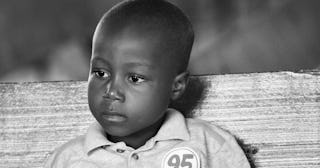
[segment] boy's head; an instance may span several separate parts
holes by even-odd
[[[94,116],[104,129],[108,135],[115,137],[126,137],[130,136],[142,138],[145,133],[154,134],[161,124],[166,109],[170,101],[178,98],[183,92],[186,86],[187,76],[186,70],[193,42],[194,36],[191,24],[183,13],[175,6],[165,1],[159,0],[132,0],[120,3],[105,14],[100,21],[94,34],[88,92],[89,105],[90,109]]]

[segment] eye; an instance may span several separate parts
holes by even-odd
[[[110,74],[106,72],[102,71],[94,71],[95,76],[97,76],[99,78],[109,78],[110,76]]]
[[[141,83],[147,80],[143,77],[136,75],[130,75],[128,79],[130,82],[137,84]]]

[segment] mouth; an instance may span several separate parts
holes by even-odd
[[[127,117],[125,115],[114,112],[110,112],[106,113],[103,113],[102,115],[103,119],[109,122],[111,122],[118,123],[123,122],[127,120]]]

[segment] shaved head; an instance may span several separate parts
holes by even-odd
[[[175,68],[177,73],[180,73],[186,71],[194,39],[194,34],[191,23],[181,10],[169,2],[162,0],[128,0],[122,2],[111,9],[103,16],[98,25],[93,39],[94,43],[99,41],[99,36],[107,31],[108,31],[108,37],[113,35],[124,34],[127,32],[134,33],[144,38],[149,38],[152,40],[158,40],[164,57],[168,57],[169,62]]]

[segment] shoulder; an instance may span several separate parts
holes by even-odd
[[[235,143],[237,144],[234,136],[227,131],[218,126],[213,123],[199,119],[189,118],[186,119],[186,124],[189,131],[191,140],[194,140],[206,144],[206,148],[209,148],[215,152],[219,151],[222,147],[231,143],[233,144]]]
[[[227,167],[237,167],[246,168],[250,167],[248,163],[247,159],[243,151],[237,142],[235,137],[231,133],[212,123],[203,120],[197,119],[190,119],[188,118],[186,123],[190,134],[191,140],[198,142],[199,145],[202,141],[203,147],[208,153],[206,154],[210,155],[208,160],[212,166],[218,164],[216,163],[228,165]]]
[[[84,145],[84,141],[85,137],[84,136],[80,136],[73,139],[62,145],[54,150],[52,154],[48,158],[44,167],[46,168],[61,167],[65,167],[62,165],[66,165],[67,164],[66,162],[70,160],[74,157],[82,157],[82,154],[83,156],[85,152]]]
[[[79,136],[69,141],[58,148],[57,148],[56,152],[61,154],[65,154],[69,153],[76,154],[83,153],[84,151],[84,142],[85,136],[83,135],[81,136]]]
[[[187,118],[186,121],[186,123],[190,133],[197,134],[201,133],[202,134],[203,134],[209,138],[213,138],[217,140],[218,141],[224,141],[224,139],[228,139],[233,137],[229,132],[214,124],[204,120],[193,118]]]

